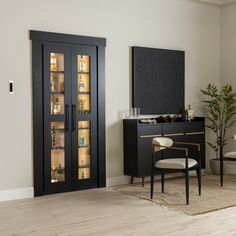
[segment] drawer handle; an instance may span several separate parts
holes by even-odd
[[[193,135],[200,134],[204,134],[204,132],[191,132],[189,133],[185,133],[185,135]]]
[[[185,134],[183,133],[177,133],[173,134],[164,134],[165,137],[167,137],[170,136],[168,137],[173,136],[181,136]]]
[[[163,136],[159,134],[157,135],[142,135],[138,137],[140,138],[148,138],[155,137],[159,137]]]

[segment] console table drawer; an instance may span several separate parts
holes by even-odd
[[[139,138],[152,138],[156,137],[161,136],[161,126],[159,125],[141,125],[143,126],[138,126],[138,132]]]
[[[204,124],[203,122],[195,122],[197,123],[192,122],[190,123],[185,124],[185,135],[198,135],[203,134],[205,133],[205,129]]]
[[[163,125],[163,136],[171,137],[174,136],[183,136],[185,133],[185,124],[167,124]]]

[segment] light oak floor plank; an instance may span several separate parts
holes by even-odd
[[[34,235],[59,235],[63,236],[76,235],[82,236],[97,235],[121,236],[162,235],[166,236],[191,235],[207,235],[211,236],[216,235],[236,235],[236,207],[226,209],[201,215],[193,216],[186,215],[163,208],[151,202],[122,194],[109,188],[97,189],[58,194],[29,199],[5,202],[0,203],[0,236],[11,235],[19,235],[23,236]]]

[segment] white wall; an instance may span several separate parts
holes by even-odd
[[[222,86],[226,84],[231,84],[235,92],[236,90],[236,26],[236,3],[233,4],[229,5],[228,5],[222,8],[222,17],[221,26],[222,30],[221,39],[221,46],[222,50],[221,55],[222,53],[221,60],[221,84]],[[231,140],[225,148],[225,151],[236,151],[236,147],[235,142]],[[236,124],[231,128],[229,129],[228,136],[230,137],[234,134],[236,133]]]
[[[118,117],[118,110],[128,108],[130,104],[130,51],[129,47],[134,46],[159,47],[186,50],[186,104],[192,104],[196,115],[202,115],[199,88],[205,88],[209,82],[219,84],[220,46],[220,9],[216,6],[207,5],[186,0],[122,0],[118,1],[112,0],[56,0],[0,0],[0,27],[1,31],[0,56],[0,75],[1,79],[0,94],[0,175],[0,190],[33,187],[32,154],[32,109],[31,46],[28,33],[29,29],[103,37],[107,37],[106,60],[106,108],[107,130],[107,175],[110,184],[118,180],[123,181],[122,130],[122,124]],[[15,96],[8,95],[8,80],[15,80]]]

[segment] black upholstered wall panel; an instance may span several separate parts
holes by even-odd
[[[160,49],[137,47],[132,47],[132,80],[133,78],[132,99],[133,107],[140,107],[141,114],[175,114],[184,109],[184,98],[185,88],[184,84],[185,76],[185,55],[184,51]]]

